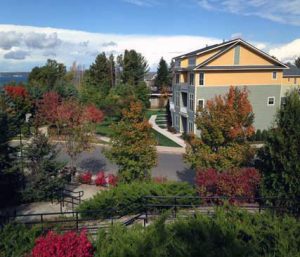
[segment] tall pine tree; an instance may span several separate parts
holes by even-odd
[[[276,120],[276,127],[270,130],[265,146],[259,153],[260,160],[259,163],[259,167],[263,173],[263,185],[262,192],[265,197],[277,197],[282,199],[273,203],[289,209],[292,212],[299,214],[300,210],[300,139],[300,99],[298,90],[294,89],[286,95],[285,103],[278,112]]]
[[[158,89],[158,91],[160,91],[165,87],[170,87],[171,83],[170,74],[167,63],[166,62],[163,58],[164,57],[161,57],[157,71],[157,75],[155,81],[155,85]]]

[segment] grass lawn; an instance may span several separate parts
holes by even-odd
[[[173,141],[161,134],[153,129],[152,129],[157,141],[158,141],[158,145],[160,146],[175,147],[181,147]]]
[[[101,124],[97,124],[96,129],[96,133],[103,136],[110,137],[111,137],[113,133],[111,128],[109,127],[117,120],[114,118],[108,117],[107,116]],[[154,130],[153,131],[153,132],[157,141],[159,146],[176,147],[181,147],[173,141],[161,134]],[[150,120],[151,115],[164,114],[165,114],[165,109],[150,109],[146,111],[146,118]]]

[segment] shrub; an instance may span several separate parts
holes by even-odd
[[[98,192],[92,199],[84,201],[79,207],[79,211],[98,210],[100,211],[97,213],[93,213],[83,214],[83,216],[90,216],[94,217],[107,218],[117,214],[122,215],[134,214],[139,213],[144,210],[144,206],[145,202],[144,196],[154,195],[157,196],[196,196],[196,190],[190,185],[186,183],[167,183],[163,184],[147,183],[135,182],[130,184],[121,184],[115,187],[110,190]]]
[[[250,199],[255,197],[261,177],[258,171],[253,168],[249,168],[233,169],[219,173],[215,169],[209,168],[211,169],[199,170],[197,173],[196,178],[196,182],[200,196],[208,197],[213,196],[239,197],[246,197]]]
[[[93,246],[89,241],[85,232],[86,231],[82,231],[79,235],[74,232],[68,232],[64,234],[57,234],[51,230],[46,236],[43,236],[37,239],[34,247],[32,251],[32,257],[74,257],[72,256],[81,257],[93,257]]]
[[[167,177],[161,176],[157,176],[159,177],[154,177],[153,180],[154,183],[163,184],[161,183],[166,183],[167,181]]]
[[[25,227],[25,225],[21,224],[16,224],[12,223],[5,226],[0,232],[0,257],[17,257],[24,256],[25,254],[30,252],[34,245],[35,239],[40,236],[42,232],[41,228],[36,226],[30,229]]]
[[[95,180],[95,184],[98,186],[104,186],[106,185],[106,181],[104,171],[100,171],[96,176]]]
[[[232,208],[228,210],[216,209],[215,215],[211,216],[197,214],[193,217],[185,219],[180,219],[168,224],[163,217],[155,223],[145,228],[141,226],[135,226],[129,229],[123,226],[119,225],[114,226],[106,232],[102,231],[100,232],[96,241],[96,257],[123,257],[127,256],[136,257],[142,256],[147,257],[169,256],[180,257],[261,257],[273,256],[280,257],[294,257],[299,256],[300,246],[300,223],[295,219],[287,216],[279,218],[267,213],[261,214],[253,214]]]
[[[107,183],[109,186],[113,186],[113,187],[117,185],[118,179],[118,177],[112,174],[109,174],[107,178]]]
[[[83,183],[84,184],[91,184],[92,180],[92,173],[88,171],[86,172],[85,172],[79,175],[79,182]]]

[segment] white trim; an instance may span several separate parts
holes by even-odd
[[[275,98],[276,100],[275,96],[269,96],[267,99],[267,106],[275,106]],[[272,97],[274,99],[273,104],[270,104],[269,101]]]
[[[233,68],[229,69],[227,68],[223,68],[211,69],[203,67],[193,69],[195,70],[193,71],[218,71],[222,70],[229,71],[233,72],[232,71],[249,70],[282,70],[286,68],[280,67],[271,67],[267,68],[253,67],[241,68],[241,66],[237,66],[240,67],[237,69]],[[225,66],[235,66],[233,65],[222,65]],[[212,67],[218,67],[216,66],[209,66]],[[250,64],[249,66],[251,66]],[[252,66],[254,66],[253,64]]]
[[[206,107],[205,106],[205,99],[201,98],[202,99],[198,99],[197,101],[197,105],[199,108],[199,102],[202,101],[203,101],[203,105],[202,108]]]

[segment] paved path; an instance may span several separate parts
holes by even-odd
[[[170,132],[166,129],[163,129],[158,126],[155,121],[157,116],[158,115],[152,115],[149,120],[149,122],[152,126],[152,128],[161,134],[165,136],[171,140],[175,142],[179,145],[184,148],[186,147],[186,145],[183,139],[180,138],[180,134],[174,134]]]
[[[169,180],[176,181],[185,181],[193,183],[195,174],[194,171],[190,170],[188,165],[184,163],[182,154],[179,150],[175,153],[171,150],[173,152],[168,152],[168,149],[165,148],[163,152],[158,152],[158,162],[157,166],[152,169],[152,176],[160,176],[165,177]],[[76,166],[81,169],[90,171],[95,175],[100,169],[108,173],[116,174],[118,167],[112,163],[104,156],[103,151],[104,147],[97,145],[93,150],[88,152],[84,152],[80,154],[76,162]],[[59,156],[59,160],[68,162],[70,160],[68,156],[65,152],[62,145],[60,145],[61,151]]]

